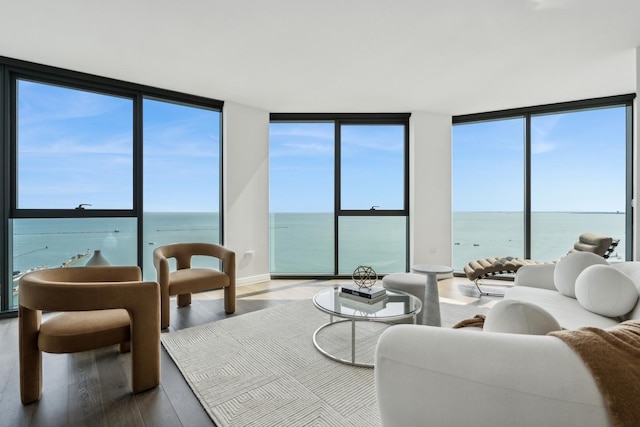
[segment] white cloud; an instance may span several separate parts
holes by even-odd
[[[325,143],[309,142],[289,142],[280,144],[271,150],[270,156],[273,157],[296,156],[333,155],[334,149],[333,144],[330,145]]]
[[[270,137],[285,137],[306,138],[304,139],[312,138],[322,140],[328,140],[332,142],[334,139],[334,129],[332,124],[295,125],[290,123],[277,124],[271,124],[270,129]]]
[[[556,149],[556,144],[549,142],[535,142],[537,143],[532,143],[531,150],[532,154],[539,154],[548,152],[552,151]]]
[[[568,8],[573,3],[575,3],[575,0],[528,0],[532,6],[533,10],[540,10],[557,9]]]

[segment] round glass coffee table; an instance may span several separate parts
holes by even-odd
[[[422,310],[422,303],[417,297],[401,291],[391,289],[387,289],[387,298],[383,301],[371,304],[354,300],[340,295],[340,287],[320,291],[313,298],[313,303],[319,310],[329,314],[330,318],[328,323],[322,325],[313,333],[313,343],[317,350],[330,359],[346,364],[354,366],[373,368],[373,364],[356,362],[356,329],[355,325],[357,321],[371,321],[388,323],[397,320],[412,318],[415,325],[417,314]],[[326,328],[344,322],[351,322],[351,360],[342,358],[328,352],[319,345],[317,337],[319,332]],[[343,319],[334,321],[334,316]]]

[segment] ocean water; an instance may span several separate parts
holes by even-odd
[[[15,274],[42,267],[57,267],[68,261],[77,267],[86,264],[94,250],[98,249],[114,265],[137,265],[137,223],[133,218],[91,218],[87,219],[21,219],[11,221],[13,251],[12,268]],[[332,274],[334,262],[334,234],[333,213],[272,213],[270,228],[271,272],[275,274]],[[359,265],[371,265],[379,274],[406,270],[406,219],[399,217],[346,217],[340,219],[339,228],[340,274],[349,274]],[[466,263],[475,259],[494,256],[523,256],[523,213],[503,212],[455,212],[453,216],[452,247],[452,267],[460,272]],[[533,259],[554,260],[566,254],[581,233],[588,232],[612,236],[621,240],[612,261],[624,260],[625,248],[625,215],[617,213],[532,213]],[[155,280],[155,270],[152,263],[152,250],[160,245],[181,241],[201,241],[217,243],[220,235],[218,213],[148,213],[144,215],[143,272],[146,280]],[[201,258],[194,260],[194,265],[218,267]]]
[[[522,212],[454,212],[453,217],[452,242],[452,263],[455,271],[461,271],[470,260],[489,257],[524,257],[524,220]],[[532,212],[532,238],[531,259],[546,261],[557,260],[568,252],[581,234],[585,232],[614,237],[620,241],[610,262],[623,261],[625,257],[625,215],[621,213],[582,213],[560,212]]]
[[[329,274],[333,273],[334,255],[334,236],[333,213],[271,213],[271,272],[284,274],[291,273],[306,273]],[[370,265],[379,273],[405,271],[406,247],[406,219],[400,218],[347,217],[339,225],[340,274],[348,274],[359,265]],[[452,265],[455,271],[461,271],[468,262],[479,258],[513,256],[524,257],[524,218],[522,212],[454,212],[452,235]],[[612,261],[623,260],[625,252],[625,215],[620,213],[534,212],[532,216],[532,258],[540,260],[555,260],[566,254],[582,233],[587,232],[610,236],[621,240]]]
[[[84,266],[93,254],[94,250],[99,249],[105,258],[113,265],[137,265],[137,221],[133,218],[91,218],[81,219],[57,218],[55,219],[15,219],[9,224],[12,237],[13,256],[10,261],[14,277],[31,269],[47,267],[58,267],[70,261],[72,266]],[[153,250],[158,246],[174,242],[191,241],[219,243],[219,215],[215,212],[209,213],[146,213],[143,219],[144,228],[142,249],[143,255],[143,275],[146,280],[155,280],[156,275],[152,259]],[[193,265],[218,267],[217,263],[212,263],[205,257],[197,257],[193,261]],[[18,300],[14,294],[14,306]]]
[[[330,213],[270,213],[270,229],[271,270],[272,274],[333,274],[335,261],[334,236],[334,215]],[[406,236],[407,222],[405,217],[341,217],[338,224],[339,240],[338,245],[339,261],[339,274],[349,275],[360,265],[372,266],[377,273],[388,273],[406,270],[407,245]]]

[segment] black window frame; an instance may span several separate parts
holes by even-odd
[[[634,186],[633,175],[634,137],[633,128],[634,100],[637,94],[625,94],[612,96],[549,104],[472,114],[455,116],[452,117],[452,125],[465,124],[496,120],[514,119],[519,118],[524,120],[524,199],[523,203],[524,217],[524,258],[531,259],[531,225],[532,221],[531,210],[531,138],[531,120],[533,116],[547,114],[576,112],[586,110],[624,106],[626,114],[626,161],[625,240],[625,260],[633,260],[633,246],[634,242],[633,225],[634,208],[633,203]],[[456,274],[463,275],[457,271]]]
[[[405,271],[409,270],[411,236],[410,231],[409,208],[410,204],[409,173],[409,134],[411,113],[270,113],[270,123],[298,123],[321,122],[334,124],[334,204],[333,208],[334,224],[334,271],[331,275],[303,274],[272,274],[271,278],[308,278],[312,277],[333,278],[344,278],[347,276],[339,274],[339,217],[380,217],[389,216],[406,217],[406,249]],[[394,210],[374,209],[353,210],[353,209],[341,209],[341,125],[404,125],[404,179],[403,208]]]
[[[10,307],[11,296],[10,289],[11,281],[9,257],[12,253],[9,225],[11,219],[56,218],[136,218],[138,231],[137,240],[137,263],[142,269],[143,257],[142,251],[143,243],[143,103],[145,98],[205,108],[220,112],[220,123],[222,119],[224,101],[100,76],[11,58],[0,56],[0,139],[2,146],[0,153],[0,162],[3,167],[1,192],[2,208],[0,230],[0,271],[0,317],[16,315],[16,310]],[[108,95],[131,99],[133,103],[133,152],[132,209],[19,209],[16,204],[17,200],[17,83],[19,79]],[[220,242],[224,243],[223,224],[223,165],[222,156],[224,143],[221,130],[219,151],[220,165],[219,187],[220,229]]]

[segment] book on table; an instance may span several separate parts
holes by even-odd
[[[341,293],[357,296],[366,299],[372,299],[387,295],[386,294],[386,289],[380,286],[375,286],[368,288],[363,287],[361,288],[356,285],[341,285]]]
[[[382,301],[387,301],[388,297],[386,293],[380,295],[373,298],[369,298],[349,293],[341,292],[340,291],[339,296],[343,298],[369,305],[378,303]]]
[[[378,299],[371,300],[369,299],[365,299],[348,294],[344,294],[344,296],[341,302],[341,306],[349,308],[355,310],[362,313],[376,313],[386,308],[389,299],[387,295],[384,295]]]

